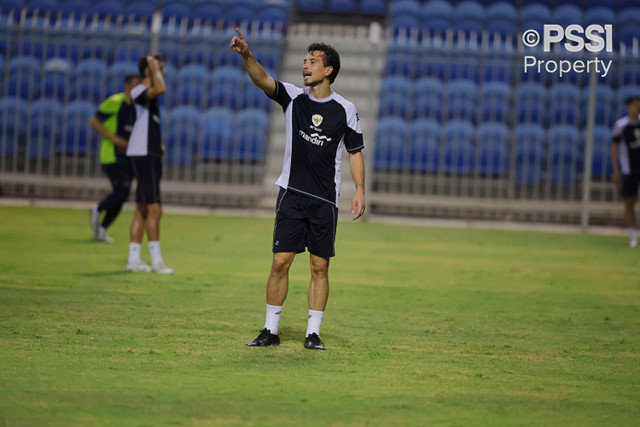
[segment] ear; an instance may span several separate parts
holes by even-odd
[[[332,66],[328,66],[325,70],[325,77],[327,77],[331,75],[333,71],[333,67]]]

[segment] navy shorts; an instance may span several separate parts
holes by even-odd
[[[640,183],[640,174],[623,174],[621,178],[621,193],[622,197],[627,198],[636,198],[638,195],[638,186]]]
[[[306,247],[314,255],[324,258],[329,258],[335,256],[335,249],[334,245],[337,227],[338,208],[334,205],[325,201],[281,188],[277,199],[273,243],[273,253],[290,252],[299,253],[304,252]]]
[[[161,204],[160,191],[160,182],[162,175],[162,158],[158,156],[136,156],[130,158],[137,181],[136,203],[141,204]]]

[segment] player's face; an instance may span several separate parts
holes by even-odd
[[[326,76],[329,67],[325,67],[323,59],[324,59],[324,53],[320,51],[315,51],[308,53],[304,59],[302,72],[303,76],[303,81],[305,86],[314,86],[322,83]]]

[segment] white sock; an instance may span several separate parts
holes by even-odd
[[[278,335],[278,328],[282,310],[282,306],[275,306],[267,304],[266,307],[266,313],[265,328],[269,330],[272,335]]]
[[[104,234],[106,233],[106,229],[102,226],[99,227],[99,232],[100,234]]]
[[[319,335],[320,328],[324,311],[317,311],[309,309],[308,326],[305,337],[309,336],[310,334],[315,333]]]
[[[636,232],[635,228],[629,228],[629,239],[636,239]]]
[[[98,214],[101,212],[98,209],[98,205],[97,205],[93,207],[93,212]]]
[[[128,263],[131,264],[136,264],[141,262],[140,252],[141,246],[141,244],[139,243],[130,242],[129,249]]]
[[[155,265],[164,262],[161,253],[160,242],[158,241],[149,241],[148,244],[149,250],[150,252],[152,265]]]

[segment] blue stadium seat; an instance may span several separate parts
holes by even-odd
[[[448,29],[452,28],[451,22],[449,20],[438,18],[427,18],[423,20],[421,28],[431,31],[441,33],[445,33]]]
[[[638,24],[634,25],[627,25],[623,27],[618,29],[618,36],[615,40],[618,42],[621,42],[628,46],[633,46],[633,40],[636,39],[640,41],[640,32],[638,29]]]
[[[510,22],[515,24],[517,20],[517,12],[515,8],[512,4],[502,1],[490,4],[486,9],[486,22],[490,23],[493,21],[505,21]]]
[[[265,111],[258,109],[248,109],[240,112],[237,117],[235,125],[236,135],[233,147],[233,153],[232,157],[237,160],[246,161],[260,161],[265,158],[266,144],[268,138],[269,128],[269,116]]]
[[[476,83],[472,81],[468,80],[460,79],[462,80],[453,80],[448,83],[445,87],[445,96],[447,96],[451,99],[467,99],[477,103],[478,95],[478,87]]]
[[[154,3],[149,2],[145,1],[135,1],[131,3],[126,5],[123,12],[125,17],[134,17],[134,22],[146,21],[147,23],[151,21],[153,15],[157,9]]]
[[[445,1],[441,0],[431,0],[424,4],[421,9],[421,15],[423,20],[432,19],[437,19],[446,21],[450,23],[452,21],[453,13],[453,8],[450,2]]]
[[[510,21],[502,20],[495,20],[487,22],[486,29],[489,33],[497,34],[496,33],[502,36],[508,36],[515,37],[517,33],[517,28],[515,23]]]
[[[628,26],[634,26],[637,28],[640,24],[640,7],[630,7],[622,10],[617,13],[616,28],[622,28]],[[635,5],[637,6],[637,1]]]
[[[542,127],[536,125],[525,124],[517,126],[514,132],[514,144],[516,152],[516,183],[538,183],[543,180],[546,167],[546,142],[547,136]]]
[[[182,21],[184,19],[188,19],[190,15],[190,8],[188,5],[180,3],[169,3],[164,6],[161,11],[163,18],[163,22],[166,23],[173,19],[178,22]]]
[[[439,147],[440,143],[440,125],[434,120],[423,119],[414,121],[409,128],[409,169],[415,171],[437,172],[440,166],[439,161],[440,151]]]
[[[475,155],[474,145],[475,135],[474,127],[471,123],[464,121],[454,120],[449,122],[445,125],[444,132],[445,155],[444,160],[444,171],[451,174],[467,174],[472,173],[474,169]]]
[[[558,125],[550,128],[548,135],[549,135],[551,166],[551,180],[555,183],[562,183],[567,184],[576,182],[579,173],[582,169],[582,158],[580,142],[580,135],[574,126]]]
[[[79,101],[69,103],[65,109],[64,118],[64,122],[61,133],[61,146],[55,151],[82,154],[86,154],[97,148],[100,138],[98,133],[94,131],[88,126],[88,122],[97,109],[97,105],[91,102]]]
[[[288,17],[288,10],[284,8],[272,6],[268,6],[259,10],[256,17],[258,21],[262,24],[268,23],[277,24],[286,24]]]
[[[233,150],[234,124],[234,116],[232,110],[225,108],[212,108],[201,115],[202,125],[202,134],[200,139],[201,143],[199,157],[204,160],[216,160],[231,159]]]
[[[166,152],[167,162],[172,165],[189,165],[194,163],[198,148],[199,134],[197,128],[184,128],[169,128],[166,138]]]
[[[414,96],[414,100],[412,104],[412,116],[414,119],[421,118],[428,118],[440,121],[442,114],[442,105],[444,87],[441,81],[437,79],[429,77],[425,77],[416,81],[413,90]]]
[[[8,15],[9,13],[13,11],[13,13],[19,15],[21,10],[24,6],[24,2],[20,0],[3,0],[0,4],[0,13],[4,16]]]
[[[475,1],[470,0],[468,1],[464,1],[456,5],[454,9],[453,15],[455,22],[470,21],[474,21],[482,24],[485,19],[485,11],[483,6],[479,3]]]
[[[244,87],[246,88],[240,93],[241,101],[241,108],[243,109],[256,108],[264,110],[266,112],[271,112],[272,102],[261,89],[252,84]]]
[[[564,27],[572,24],[576,24],[581,25],[583,21],[583,14],[582,10],[578,7],[573,5],[563,5],[557,7],[552,11],[551,16],[551,21]]]
[[[93,15],[98,15],[100,19],[104,19],[111,16],[111,20],[113,20],[124,13],[123,5],[117,1],[109,0],[105,0],[94,4],[91,9],[90,13]]]
[[[107,68],[106,76],[105,77],[108,84],[113,82],[117,82],[121,87],[123,82],[126,75],[131,74],[138,74],[138,67],[137,62],[129,61],[118,61],[113,64]]]
[[[361,0],[360,5],[360,12],[364,15],[387,15],[387,5],[385,0]]]
[[[537,22],[549,23],[551,18],[551,11],[547,6],[537,3],[525,5],[520,12],[520,17],[522,24],[522,29],[532,28],[528,26],[532,23]]]
[[[603,178],[611,176],[613,171],[611,160],[611,150],[612,132],[610,127],[606,126],[597,126],[594,128],[593,139],[592,172],[592,176],[596,178]],[[581,138],[586,142],[586,131]]]
[[[231,87],[231,86],[219,83],[214,83],[208,93],[207,100],[207,108],[220,107],[225,107],[234,110],[239,110],[242,106],[243,99],[238,88]]]
[[[518,123],[533,123],[541,125],[546,125],[547,113],[546,113],[548,97],[546,89],[542,84],[533,82],[528,82],[520,85],[516,91],[515,100],[517,106],[517,119]]]
[[[480,96],[482,108],[482,121],[497,121],[507,123],[511,117],[511,87],[503,82],[488,82],[483,85],[480,91]]]
[[[389,26],[394,29],[416,29],[420,28],[420,23],[419,19],[412,15],[396,15],[391,18],[389,22]]]
[[[205,66],[192,64],[181,68],[178,73],[177,80],[177,86],[175,89],[175,96],[172,97],[173,101],[172,105],[191,105],[200,108],[204,108],[206,101],[205,97],[209,90],[209,73]]]
[[[298,0],[297,5],[298,3],[298,10],[301,12],[322,12],[325,8],[325,0]]]
[[[93,81],[100,82],[105,78],[107,71],[107,66],[105,62],[99,59],[86,59],[79,62],[76,67],[75,74],[77,79],[87,79]]]
[[[509,170],[509,155],[508,151],[509,135],[509,130],[504,124],[495,122],[486,122],[478,127],[476,135],[476,146],[478,151],[476,172],[485,175],[491,175],[495,176],[506,175]]]
[[[91,2],[88,0],[65,0],[59,8],[63,18],[67,19],[71,17],[76,20],[78,20],[84,15],[90,14],[91,6]]]
[[[214,24],[224,17],[223,9],[215,5],[204,4],[198,7],[194,10],[191,13],[193,19],[197,19],[203,22],[203,23]]]
[[[71,83],[73,65],[68,61],[58,58],[47,61],[45,65],[45,72],[42,80],[41,81],[38,97],[45,98],[52,98],[64,102],[69,94]]]
[[[581,98],[580,89],[579,89],[573,85],[565,83],[558,83],[551,87],[549,91],[549,100],[552,105],[556,104],[569,105],[573,105],[579,102],[580,98]]]
[[[354,13],[356,9],[355,0],[329,0],[329,6],[328,8],[331,13],[342,14],[347,14]]]
[[[615,12],[611,9],[607,7],[592,7],[587,10],[584,15],[584,25],[587,26],[593,24],[605,25],[606,24],[614,24],[615,22],[616,16]]]
[[[18,151],[21,146],[24,146],[26,139],[26,126],[28,119],[28,103],[24,100],[20,98],[15,98],[5,97],[0,99],[0,147],[3,147],[3,154],[9,155]]]
[[[462,31],[469,33],[474,33],[481,34],[484,28],[482,22],[473,20],[457,20],[453,26],[453,30],[457,32]]]
[[[389,14],[391,18],[402,15],[407,15],[419,17],[421,11],[420,2],[413,0],[401,0],[390,3],[389,8]]]
[[[9,61],[9,70],[8,76],[27,76],[31,79],[38,80],[41,75],[41,69],[42,65],[39,59],[34,57],[28,56],[16,56]]]
[[[194,106],[188,105],[182,105],[172,109],[168,112],[166,122],[170,129],[194,129],[198,132],[201,124],[200,110]]]
[[[243,84],[244,74],[240,72],[238,68],[226,66],[215,68],[211,75],[210,80],[213,85],[218,84],[231,86],[233,88],[240,88]],[[248,83],[254,84],[249,81]]]
[[[249,22],[254,18],[253,10],[247,7],[241,6],[235,6],[228,10],[224,14],[224,18],[226,22],[233,23],[238,26],[243,22]]]
[[[28,15],[34,15],[37,11],[38,15],[43,15],[47,13],[54,14],[59,10],[59,3],[55,0],[30,0],[26,5]]]
[[[407,130],[407,122],[400,118],[396,117],[384,117],[378,121],[376,136],[376,144],[374,152],[374,166],[376,169],[393,170],[400,170],[404,167],[405,151],[405,145]]]
[[[380,97],[380,117],[388,116],[406,117],[408,112],[411,84],[408,79],[400,76],[392,76],[384,78],[381,84]]]
[[[28,132],[29,155],[31,158],[50,159],[54,147],[60,147],[60,134],[63,117],[63,104],[56,100],[43,98],[35,101],[31,104],[30,115],[30,122]]]

